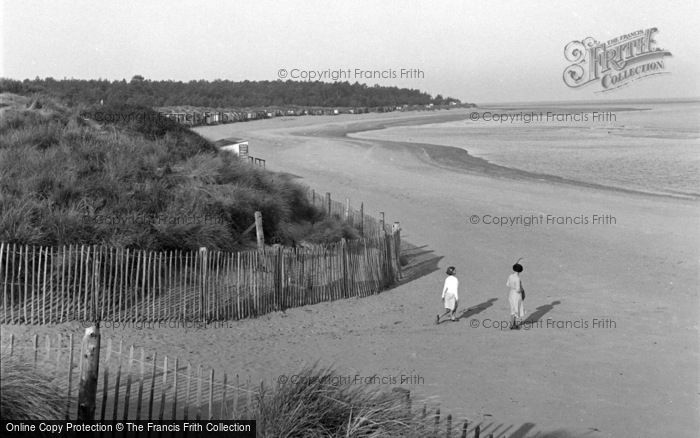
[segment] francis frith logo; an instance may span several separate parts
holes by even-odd
[[[564,71],[563,76],[564,83],[571,88],[578,88],[592,83],[599,82],[602,89],[597,92],[605,92],[618,89],[640,79],[659,74],[667,74],[664,57],[671,56],[670,52],[658,47],[654,37],[658,30],[657,28],[649,28],[622,35],[604,42],[600,42],[591,37],[586,38],[580,41],[572,41],[565,46],[565,56],[567,61],[572,62]]]

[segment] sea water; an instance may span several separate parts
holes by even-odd
[[[613,103],[609,104],[525,105],[474,109],[478,117],[469,117],[465,120],[424,125],[401,126],[353,134],[357,137],[452,146],[466,149],[471,155],[485,159],[492,163],[543,175],[553,175],[570,180],[654,194],[700,199],[700,101],[661,103],[657,102]]]

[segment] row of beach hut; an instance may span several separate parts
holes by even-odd
[[[249,121],[279,117],[291,117],[311,115],[317,116],[347,114],[360,114],[372,112],[382,112],[405,111],[413,108],[406,105],[399,106],[364,107],[344,108],[306,108],[268,109],[244,111],[187,109],[189,110],[162,109],[159,114],[178,122],[190,126],[213,125]],[[432,104],[424,107],[428,109],[432,109]]]

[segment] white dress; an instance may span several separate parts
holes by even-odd
[[[510,306],[510,315],[519,318],[523,318],[525,315],[522,297],[520,293],[521,283],[520,277],[517,273],[513,273],[508,277],[507,285],[510,289],[508,298]]]
[[[444,298],[444,304],[446,309],[453,310],[455,309],[455,306],[458,299],[458,285],[459,283],[457,277],[453,275],[449,275],[445,280],[443,289],[442,298]]]

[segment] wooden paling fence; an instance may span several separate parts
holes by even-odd
[[[181,320],[196,321],[232,320],[258,316],[272,311],[343,298],[366,296],[380,292],[398,279],[400,271],[398,258],[400,243],[396,235],[378,235],[371,239],[364,239],[308,248],[267,247],[263,250],[232,253],[202,250],[198,252],[171,251],[159,252],[99,246],[70,245],[57,248],[28,246],[0,243],[0,288],[2,292],[1,323],[45,324],[75,320],[149,321]]]
[[[362,203],[359,211],[350,208],[348,199],[345,204],[332,200],[328,192],[322,202],[326,213],[341,218],[359,230],[362,238],[333,244],[290,248],[278,246],[265,247],[259,235],[260,250],[233,253],[217,251],[154,251],[101,246],[75,245],[51,247],[21,245],[0,242],[0,288],[2,292],[0,323],[47,324],[72,320],[95,321],[165,321],[169,320],[208,321],[234,320],[258,316],[273,311],[331,300],[375,294],[395,283],[401,275],[401,241],[398,221],[391,228],[384,223],[383,212],[380,221],[364,214]],[[310,197],[316,206],[321,206],[321,199],[312,191]]]
[[[94,401],[92,418],[85,419],[115,420],[212,419],[248,419],[252,414],[261,387],[247,379],[243,380],[238,376],[216,375],[213,369],[181,361],[175,357],[161,356],[132,346],[125,348],[122,343],[113,343],[111,339],[102,340],[97,355],[99,362],[97,381],[94,393],[90,395]],[[16,359],[30,362],[51,378],[51,382],[65,399],[65,418],[70,421],[81,417],[79,403],[81,380],[86,361],[81,359],[86,351],[86,341],[63,335],[47,336],[42,339],[35,335],[27,342],[18,341],[12,335],[3,337],[2,356],[5,366],[11,366],[10,360]]]
[[[249,156],[247,158],[250,163],[255,165],[259,167],[265,168],[265,166],[266,160],[255,157]]]
[[[15,338],[14,334],[0,336],[4,366],[12,366],[11,361],[16,360],[32,363],[42,374],[47,375],[65,403],[65,420],[111,420],[115,421],[136,420],[238,420],[255,419],[258,403],[271,392],[266,390],[264,382],[254,383],[248,378],[216,373],[214,369],[182,361],[175,357],[163,356],[132,346],[126,347],[109,339],[100,339],[99,329],[88,328],[82,340],[68,334],[24,336],[22,340]],[[413,411],[410,391],[396,386],[391,392],[402,399],[408,416],[419,415],[423,420],[425,437],[480,437],[482,431],[498,430],[500,426],[486,425],[465,420],[454,420],[451,414],[441,418],[440,407],[432,410],[424,403],[420,412]],[[96,341],[98,347],[93,355],[88,354],[90,343]],[[90,378],[97,384],[87,385]],[[89,339],[95,333],[98,339]],[[84,388],[89,388],[90,393],[84,392]],[[484,436],[492,437],[493,433]]]
[[[398,222],[393,227],[385,223],[384,212],[380,212],[380,218],[378,219],[364,214],[364,205],[362,202],[358,211],[350,206],[350,201],[346,198],[344,203],[331,198],[331,193],[328,192],[323,195],[311,189],[308,193],[308,197],[313,205],[322,209],[327,215],[342,219],[359,230],[361,236],[373,236],[395,232]]]

